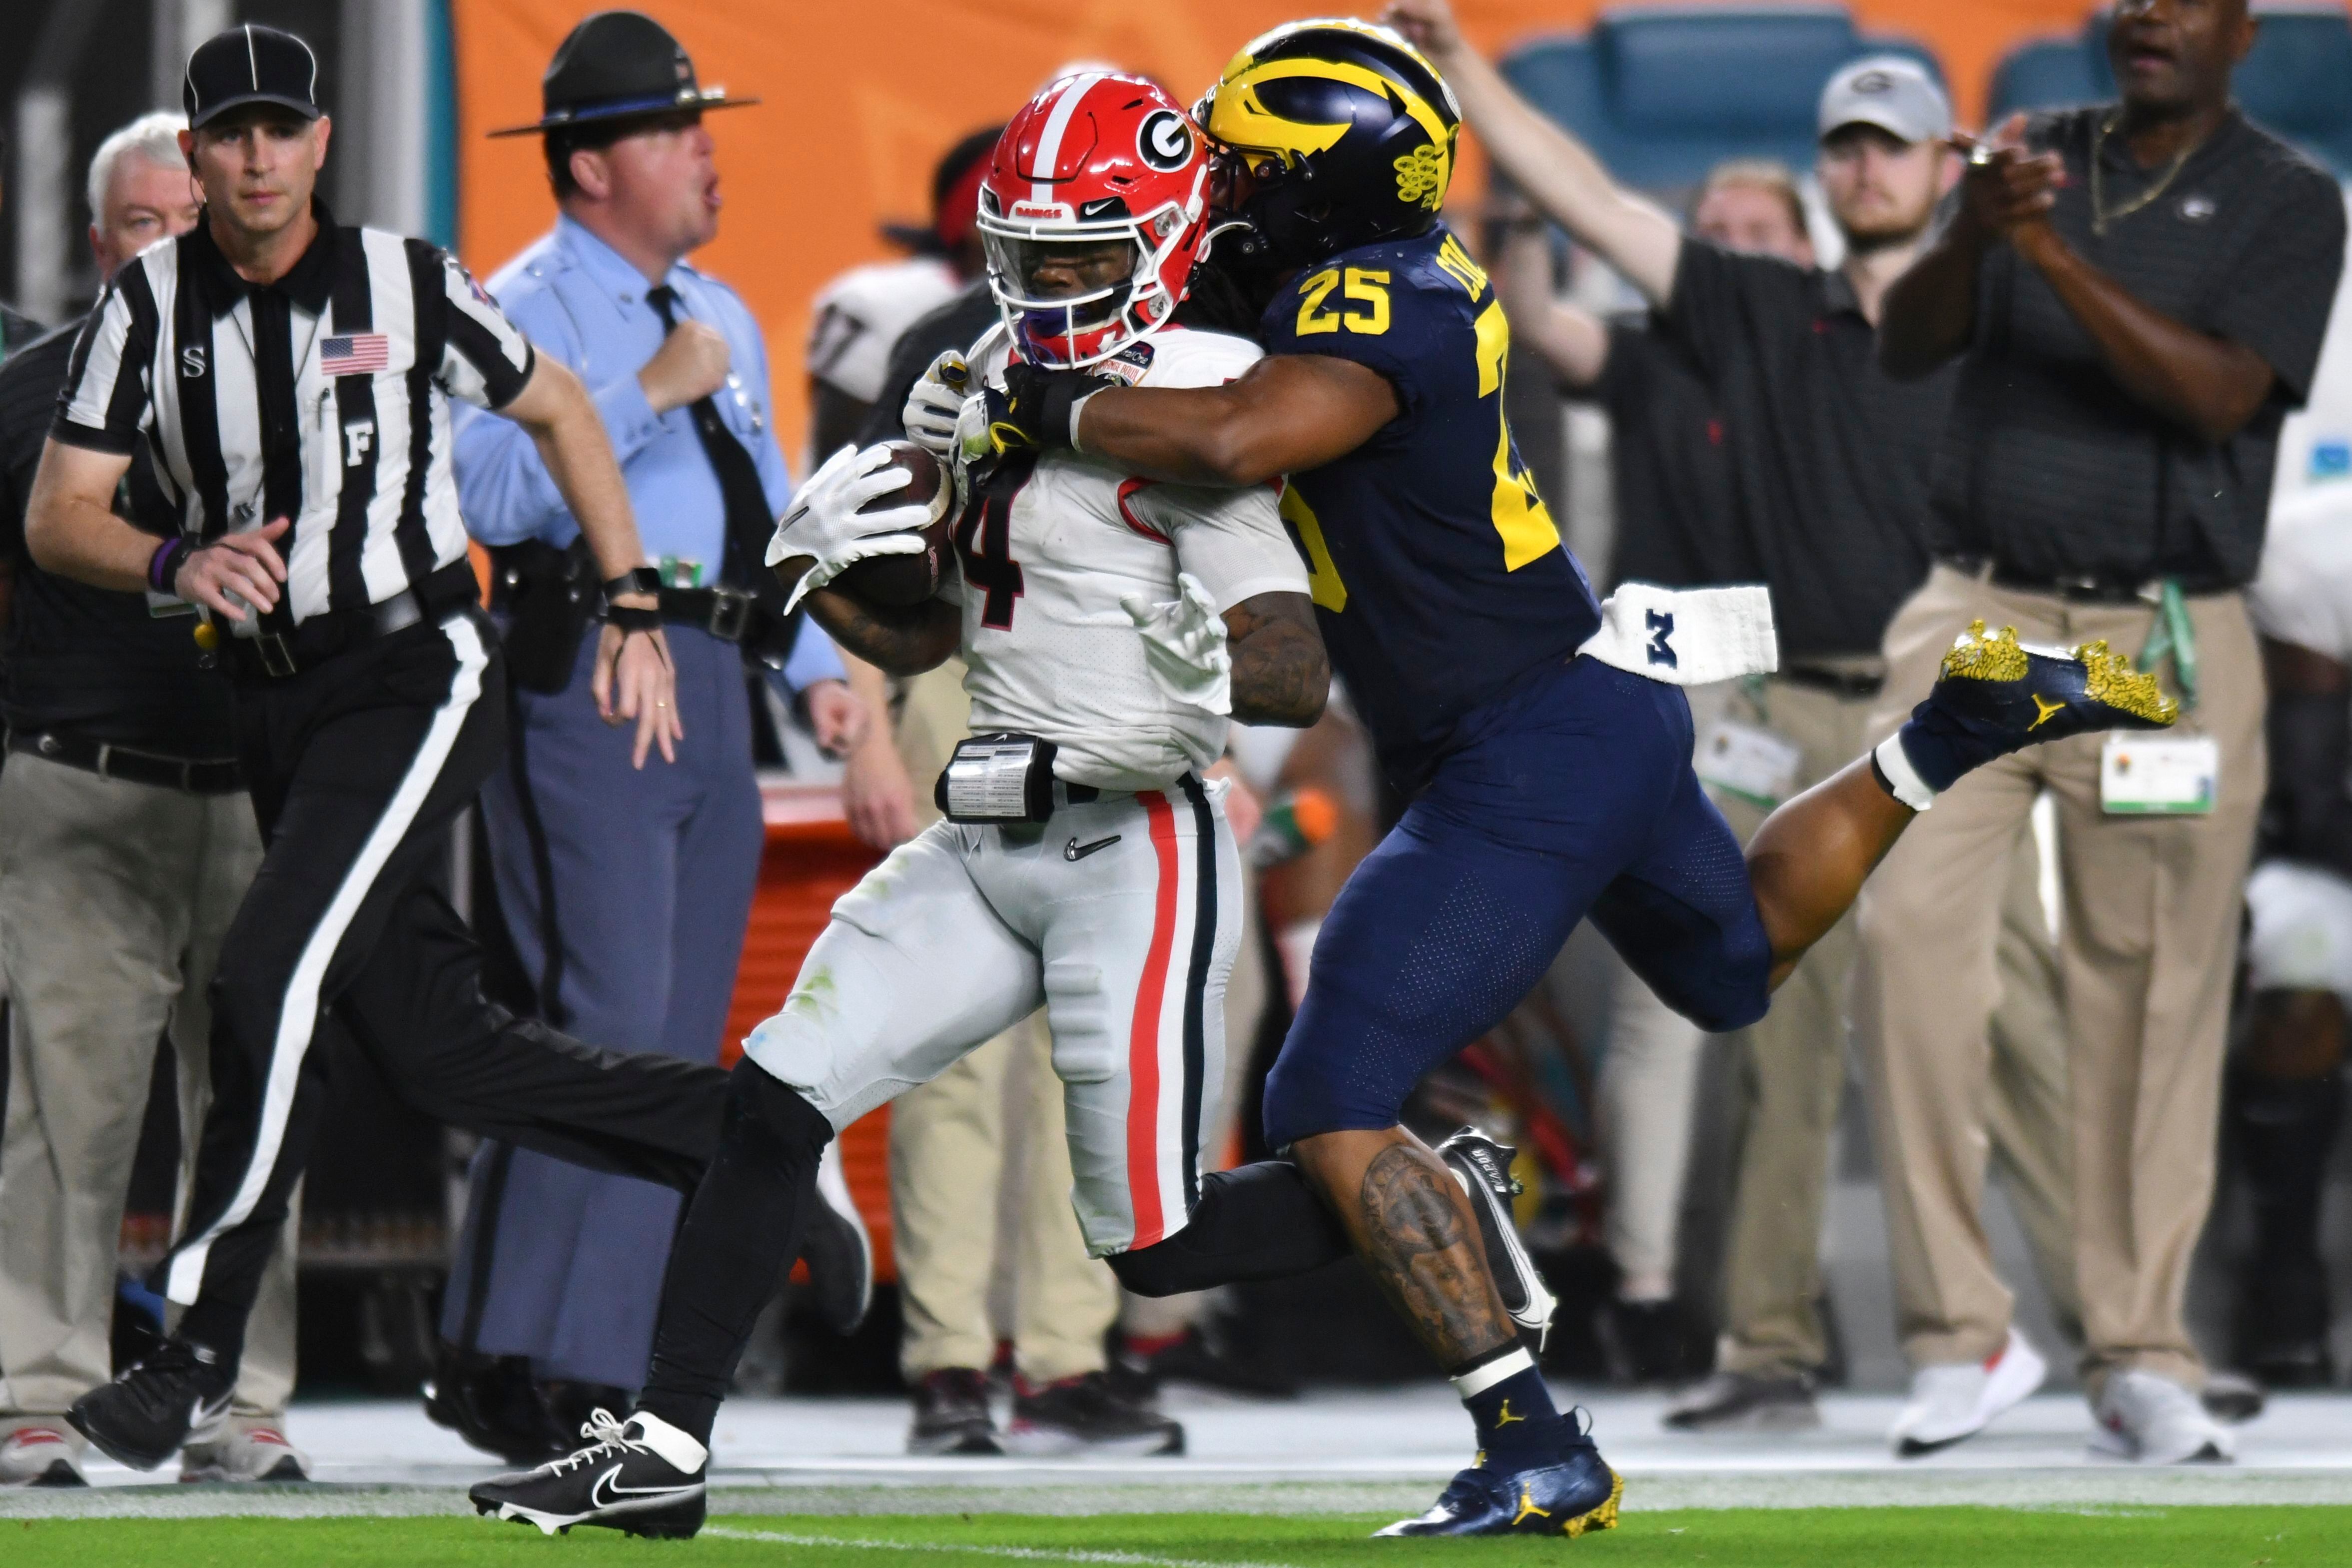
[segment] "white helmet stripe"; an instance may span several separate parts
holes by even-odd
[[[1033,184],[1033,201],[1043,205],[1055,201],[1051,174],[1057,161],[1061,141],[1077,106],[1093,86],[1106,79],[1107,72],[1089,72],[1070,79],[1047,120],[1035,155],[1035,166],[1043,177]]]

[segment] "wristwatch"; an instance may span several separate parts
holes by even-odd
[[[659,573],[655,567],[640,564],[603,584],[603,592],[607,602],[626,595],[642,595],[657,597],[663,584]]]

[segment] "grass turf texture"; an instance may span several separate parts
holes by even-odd
[[[2026,1563],[2041,1568],[2287,1568],[2352,1562],[2352,1509],[2250,1506],[2019,1510],[1977,1507],[1696,1510],[1626,1513],[1616,1530],[1579,1540],[1368,1541],[1383,1518],[1232,1515],[774,1517],[719,1515],[694,1542],[646,1542],[589,1528],[555,1541],[525,1525],[456,1518],[0,1521],[0,1561],[14,1568],[269,1568],[296,1564],[353,1568],[413,1564],[786,1563],[800,1568],[983,1568],[989,1563],[1105,1564],[1120,1568],[1330,1568],[1399,1560],[1507,1568],[1557,1563],[1563,1553],[1619,1565],[1714,1563],[1737,1568],[1844,1568],[1848,1565],[1978,1568]]]

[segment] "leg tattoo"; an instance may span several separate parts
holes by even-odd
[[[1457,1184],[1434,1157],[1417,1148],[1399,1142],[1381,1151],[1367,1166],[1359,1198],[1363,1254],[1374,1275],[1442,1365],[1453,1368],[1510,1342],[1517,1332],[1501,1308],[1486,1268],[1476,1230],[1459,1211]]]

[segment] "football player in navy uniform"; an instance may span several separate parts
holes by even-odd
[[[973,447],[1069,447],[1148,479],[1196,484],[1286,483],[1280,509],[1306,559],[1326,646],[1411,807],[1340,895],[1318,938],[1307,996],[1265,1088],[1265,1137],[1291,1157],[1210,1177],[1181,1232],[1112,1260],[1129,1288],[1153,1294],[1295,1271],[1355,1249],[1450,1374],[1475,1419],[1481,1458],[1399,1534],[1578,1533],[1613,1523],[1622,1484],[1572,1417],[1558,1412],[1519,1334],[1541,1330],[1552,1304],[1510,1228],[1507,1152],[1469,1133],[1431,1152],[1398,1125],[1402,1100],[1424,1073],[1496,1025],[1541,976],[1579,920],[1590,918],[1664,1001],[1711,1031],[1749,1025],[1808,946],[1828,931],[1913,816],[1969,769],[2029,743],[2088,731],[2168,724],[2172,705],[2103,645],[2045,653],[1979,630],[1955,646],[1934,693],[1895,737],[1772,816],[1743,854],[1691,770],[1692,719],[1681,690],[1710,635],[1705,605],[1649,609],[1629,635],[1596,599],[1516,451],[1501,396],[1510,332],[1486,276],[1436,217],[1454,168],[1459,110],[1435,69],[1393,31],[1335,19],[1277,27],[1238,53],[1197,113],[1225,160],[1233,227],[1215,239],[1220,266],[1254,271],[1272,288],[1258,332],[1270,355],[1227,385],[1199,389],[1128,388],[1082,372],[1019,366],[963,411]]]

